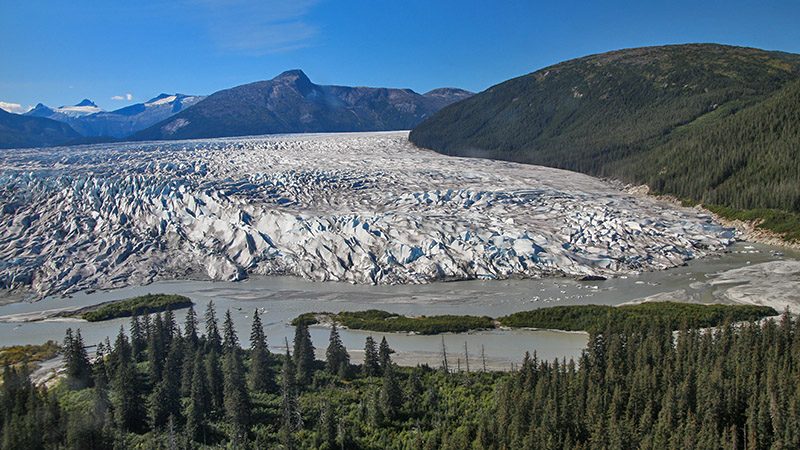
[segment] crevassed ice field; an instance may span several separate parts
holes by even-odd
[[[312,280],[333,280],[370,284],[423,283],[438,280],[520,277],[610,275],[667,268],[724,249],[732,240],[732,230],[721,227],[694,209],[674,207],[651,198],[631,195],[610,184],[588,176],[550,168],[479,159],[448,157],[410,145],[405,132],[301,135],[160,143],[112,144],[67,148],[0,151],[0,287],[30,289],[35,296],[141,284],[161,279],[190,278],[233,280],[252,274],[294,275]]]

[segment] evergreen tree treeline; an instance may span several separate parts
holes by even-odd
[[[24,368],[5,367],[0,395],[0,449],[211,448],[362,449],[764,449],[800,449],[800,321],[786,313],[781,319],[705,330],[685,329],[674,334],[667,324],[600,328],[589,336],[589,344],[578,361],[542,361],[528,354],[515,372],[447,371],[427,367],[405,368],[394,365],[388,342],[367,338],[364,365],[352,365],[336,328],[332,327],[325,362],[316,361],[307,326],[298,325],[291,354],[287,338],[285,355],[270,354],[258,312],[253,315],[249,350],[241,349],[229,311],[224,317],[220,335],[213,306],[207,310],[206,334],[198,335],[194,310],[189,310],[182,332],[170,313],[132,319],[129,334],[122,329],[113,343],[102,343],[94,359],[88,357],[79,331],[68,330],[63,344],[67,375],[57,387],[35,387]]]
[[[782,234],[788,225],[796,230],[800,219],[800,108],[800,55],[711,44],[691,44],[627,49],[570,60],[505,82],[441,110],[415,128],[409,136],[412,143],[450,155],[492,158],[561,168],[636,184],[647,184],[653,191],[697,202],[739,210],[753,210],[754,217],[777,223],[768,227]],[[737,211],[723,211],[732,217]]]

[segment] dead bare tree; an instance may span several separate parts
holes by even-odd
[[[442,336],[442,359],[443,369],[446,373],[450,373],[449,372],[447,357],[447,352],[445,343],[444,336]]]

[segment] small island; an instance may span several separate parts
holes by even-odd
[[[610,328],[617,330],[649,323],[659,323],[672,329],[714,327],[730,322],[756,321],[766,317],[777,316],[778,312],[771,307],[751,305],[696,304],[673,302],[650,302],[646,303],[617,306],[599,305],[579,305],[547,307],[516,313],[495,319],[486,316],[448,315],[411,317],[379,310],[354,311],[337,313],[323,312],[304,313],[293,320],[292,325],[304,324],[334,323],[348,328],[378,332],[402,332],[428,335],[444,333],[458,333],[503,327],[512,328],[533,328],[593,332]]]
[[[163,312],[167,310],[173,310],[190,307],[194,304],[189,298],[181,295],[171,294],[149,294],[122,300],[103,303],[71,312],[70,315],[74,317],[79,317],[90,322],[95,322],[139,315]]]
[[[337,314],[327,312],[302,314],[292,321],[293,326],[303,322],[308,325],[316,324],[322,322],[334,322],[347,328],[380,332],[403,332],[427,335],[446,333],[457,333],[475,330],[496,328],[493,318],[482,316],[454,315],[423,316],[410,317],[379,310],[371,309],[365,311],[341,312]]]
[[[515,313],[498,319],[503,326],[515,328],[536,328],[591,332],[611,328],[615,331],[623,330],[627,327],[653,323],[661,323],[675,331],[683,327],[690,328],[699,328],[719,326],[727,322],[755,321],[766,317],[779,315],[777,311],[771,307],[751,305],[697,304],[674,302],[646,302],[619,306],[597,305],[584,305],[556,306]]]

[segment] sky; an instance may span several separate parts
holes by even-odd
[[[108,111],[150,99],[161,93],[207,94],[236,85],[271,78],[288,69],[300,68],[317,84],[410,88],[422,93],[437,87],[452,86],[478,92],[505,80],[571,58],[622,48],[693,42],[712,42],[800,53],[800,0],[714,0],[558,1],[314,0],[139,0],[135,1],[57,0],[0,0],[0,107],[21,112],[40,102],[53,106],[74,104],[87,97]]]

